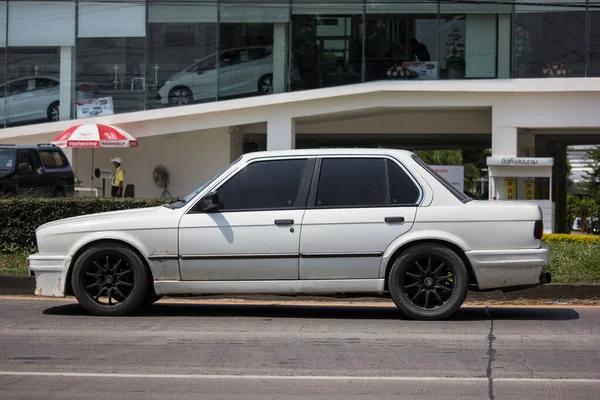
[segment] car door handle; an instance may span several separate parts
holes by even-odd
[[[405,222],[405,218],[403,217],[385,217],[385,222],[388,223],[401,223]]]
[[[292,225],[294,224],[294,220],[292,219],[278,219],[274,221],[275,225]]]

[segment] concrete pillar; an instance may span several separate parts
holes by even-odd
[[[285,93],[286,85],[288,74],[287,62],[288,40],[288,23],[273,23],[274,30],[273,49],[273,93]]]
[[[62,46],[60,50],[60,120],[70,120],[76,118],[74,105],[76,80],[76,64],[75,47],[71,46]]]
[[[511,14],[498,14],[498,39],[497,74],[499,79],[507,79],[511,77],[511,31]]]
[[[295,148],[295,121],[290,117],[288,116],[272,115],[267,122],[267,150],[289,150]]]
[[[492,128],[492,155],[495,157],[516,157],[518,149],[518,132],[516,127],[494,125]]]

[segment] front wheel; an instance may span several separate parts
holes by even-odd
[[[72,285],[75,296],[83,308],[90,313],[95,315],[116,316],[129,314],[137,310],[146,301],[149,291],[149,277],[147,269],[139,256],[126,246],[119,244],[99,244],[85,251],[76,261],[72,276]]]
[[[468,274],[465,264],[459,256],[447,247],[435,244],[422,244],[410,248],[395,261],[390,271],[388,284],[391,296],[395,304],[403,314],[410,318],[422,320],[439,320],[448,318],[456,312],[464,302],[468,292]]]

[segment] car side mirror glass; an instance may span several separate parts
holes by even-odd
[[[219,197],[217,192],[211,192],[206,195],[201,199],[200,204],[200,209],[205,212],[209,212],[214,211],[218,209],[220,205],[220,202]]]

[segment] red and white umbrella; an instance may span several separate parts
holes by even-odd
[[[91,159],[92,167],[92,171],[94,171],[94,149],[99,148],[115,148],[138,147],[138,140],[123,130],[113,126],[103,124],[91,123],[86,123],[72,126],[61,133],[52,143],[57,146],[63,148],[88,148],[92,149],[92,155]],[[92,172],[91,180],[91,184],[93,188],[94,175]]]
[[[51,143],[59,147],[80,148],[113,148],[134,147],[138,147],[138,140],[120,128],[108,125],[92,123],[71,126],[63,132]]]

